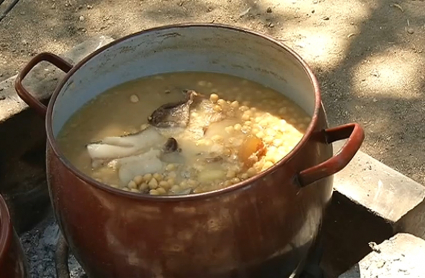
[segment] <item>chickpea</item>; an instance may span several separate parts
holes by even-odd
[[[251,177],[255,176],[257,173],[256,169],[252,167],[248,169],[247,172],[248,176]]]
[[[273,136],[272,137],[276,136],[276,131],[270,128],[266,130],[266,134],[269,136]]]
[[[226,178],[230,178],[228,179],[233,178],[237,175],[236,174],[235,171],[231,170],[229,170],[226,175]]]
[[[167,193],[167,192],[164,188],[160,187],[156,189],[159,194],[159,195],[163,195]]]
[[[154,177],[157,181],[161,181],[162,179],[163,178],[161,174],[157,173],[156,173],[154,174],[153,175],[153,179]]]
[[[139,100],[138,96],[134,94],[130,96],[130,101],[133,103],[137,103]]]
[[[265,135],[263,131],[259,131],[256,135],[257,137],[261,139],[265,137]]]
[[[217,112],[222,112],[222,107],[218,105],[215,105],[214,107],[214,111]]]
[[[231,178],[231,182],[234,184],[236,184],[240,182],[240,179],[236,177],[232,179]]]
[[[231,103],[231,107],[235,109],[237,109],[239,106],[239,102],[238,101],[234,101]]]
[[[131,188],[130,191],[130,192],[139,193],[141,192],[139,190],[135,188]]]
[[[170,190],[170,191],[175,192],[177,192],[181,190],[180,186],[176,185],[173,185]]]
[[[140,183],[139,189],[140,191],[144,191],[149,188],[149,185],[146,183],[142,183],[141,185]]]
[[[149,182],[148,184],[150,189],[156,189],[158,186],[158,181],[154,178],[152,178]]]
[[[135,176],[133,180],[137,185],[140,185],[143,181],[143,177],[139,175],[137,176]]]
[[[149,182],[152,178],[152,174],[148,173],[150,174],[146,174],[143,176],[143,180],[146,182]]]
[[[170,171],[175,170],[175,165],[173,164],[168,164],[165,169],[167,170],[165,171]]]
[[[270,136],[266,136],[263,140],[265,143],[270,144],[272,143],[274,139],[272,139],[274,138]]]
[[[127,186],[129,189],[133,189],[137,188],[137,185],[133,180],[129,182]]]
[[[188,182],[185,180],[184,180],[180,183],[180,187],[183,189],[187,189],[189,186]]]
[[[236,131],[240,131],[242,127],[241,124],[235,124],[234,127],[235,132]]]
[[[272,165],[273,167],[273,163],[269,161],[266,161],[263,166],[263,168],[262,166],[263,170],[270,168]]]
[[[202,187],[198,187],[194,189],[193,192],[194,193],[200,193],[204,192],[204,189]]]
[[[198,182],[192,179],[190,179],[187,181],[188,185],[192,186],[192,187],[197,185],[198,183]]]
[[[234,127],[232,126],[227,126],[225,129],[225,131],[229,134],[233,132],[234,131]]]
[[[226,101],[223,99],[219,99],[218,101],[217,99],[217,104],[221,106],[222,108],[225,104],[226,106]]]
[[[224,187],[228,187],[228,186],[232,185],[232,184],[231,180],[226,180],[224,183]]]
[[[159,182],[159,186],[165,189],[169,189],[171,186],[168,182],[168,181],[163,180]]]
[[[223,141],[223,137],[220,135],[214,135],[211,139],[212,141],[217,142],[222,142]]]
[[[210,101],[214,103],[216,103],[218,101],[219,97],[217,94],[214,93],[210,95]]]
[[[244,105],[239,107],[239,111],[244,112],[250,109],[246,106]]]
[[[277,138],[273,140],[273,145],[276,147],[278,147],[282,145],[283,144],[283,140],[279,138]]]
[[[250,115],[244,113],[242,116],[242,120],[244,121],[248,121],[250,119]]]
[[[157,191],[159,190],[153,189],[151,189],[149,192],[150,195],[159,195],[161,194]]]
[[[242,132],[244,133],[248,133],[251,129],[251,127],[249,126],[244,125],[241,129]]]
[[[240,175],[240,178],[243,180],[250,178],[249,177],[248,173],[244,173]]]

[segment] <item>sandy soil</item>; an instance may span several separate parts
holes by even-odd
[[[184,22],[215,22],[247,27],[271,35],[287,44],[303,56],[313,68],[321,83],[324,101],[331,125],[336,125],[354,121],[362,124],[367,133],[363,151],[425,185],[425,148],[423,144],[425,137],[425,1],[352,0],[348,1],[326,0],[266,0],[262,1],[244,0],[122,0],[118,1],[82,0],[21,0],[5,19],[0,22],[0,81],[13,75],[35,54],[42,51],[60,53],[96,34],[104,34],[117,38],[142,29],[165,24]],[[12,0],[7,0],[0,7],[0,14]]]

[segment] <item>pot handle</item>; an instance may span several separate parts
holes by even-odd
[[[15,81],[15,89],[18,95],[27,105],[33,109],[40,115],[44,118],[47,109],[45,105],[43,104],[35,97],[26,90],[22,83],[23,80],[32,69],[38,64],[43,61],[49,62],[60,69],[66,73],[70,71],[73,66],[58,56],[51,53],[45,52],[39,54],[32,58],[28,64],[19,72]]]
[[[347,141],[337,154],[329,159],[317,165],[302,171],[298,175],[298,181],[301,187],[306,186],[316,181],[334,174],[340,171],[348,164],[358,151],[364,139],[364,130],[359,124],[353,123],[348,124],[333,128],[323,130],[323,134],[325,139],[326,144],[330,144],[333,142],[345,139],[349,139]]]

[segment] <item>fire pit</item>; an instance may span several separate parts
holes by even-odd
[[[379,243],[391,237],[394,232],[388,223],[382,223],[382,219],[375,216],[368,209],[362,209],[356,204],[339,193],[334,191],[332,203],[329,209],[321,235],[323,239],[323,247],[318,246],[312,250],[301,277],[308,278],[320,277],[322,271],[318,266],[323,252],[323,258],[321,266],[324,270],[326,278],[335,278],[362,259],[370,250],[368,243],[372,241]],[[51,215],[31,230],[21,235],[21,241],[25,251],[27,259],[31,266],[31,277],[37,278],[42,277],[56,277],[55,255],[59,258],[58,262],[59,269],[63,270],[64,264],[64,259],[68,259],[61,245],[57,245],[60,238],[59,228]],[[69,254],[69,267],[70,277],[77,278],[86,277],[83,270],[76,261],[72,254]],[[360,171],[350,171],[347,176],[359,176]]]

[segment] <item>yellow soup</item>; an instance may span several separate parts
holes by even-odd
[[[280,93],[253,82],[232,76],[214,73],[184,72],[151,76],[122,84],[99,95],[74,114],[65,125],[58,136],[59,145],[64,154],[79,170],[103,183],[113,187],[142,194],[161,195],[178,195],[205,192],[227,187],[249,178],[270,167],[289,153],[301,139],[311,119],[301,108]]]

